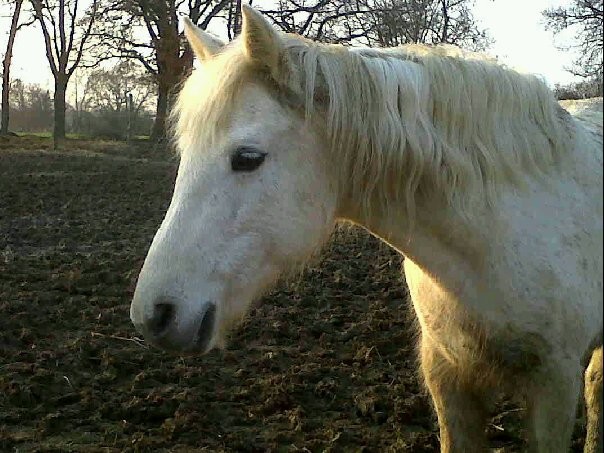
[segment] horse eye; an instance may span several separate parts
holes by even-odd
[[[250,147],[240,147],[235,151],[231,157],[231,167],[233,171],[248,172],[257,169],[264,161],[266,153]]]

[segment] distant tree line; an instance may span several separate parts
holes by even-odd
[[[71,117],[71,128],[75,133],[115,139],[128,139],[138,136],[148,136],[152,130],[153,120],[153,102],[155,97],[156,87],[154,79],[141,68],[131,61],[125,59],[109,69],[96,68],[90,72],[83,87],[76,86],[73,98],[74,102]]]
[[[67,133],[86,136],[120,140],[149,135],[153,122],[153,98],[156,84],[147,75],[128,62],[122,62],[108,69],[97,69],[74,83],[73,102],[66,104],[65,126]],[[19,79],[12,81],[10,104],[12,129],[23,132],[44,132],[53,130],[53,101],[50,91],[36,84],[25,84]]]
[[[555,92],[559,99],[575,99],[602,96],[603,92],[603,61],[604,39],[604,0],[573,0],[569,5],[551,8],[543,12],[546,22],[546,27],[557,34],[565,30],[574,32],[576,43],[574,47],[578,52],[578,57],[569,71],[583,79],[579,82],[563,86],[559,85],[555,86]]]
[[[589,79],[565,85],[559,84],[555,85],[554,92],[557,98],[561,100],[569,100],[584,99],[603,96],[602,83],[602,78],[589,78]]]
[[[52,129],[53,121],[53,103],[51,95],[49,91],[36,84],[26,84],[18,79],[11,82],[10,113],[11,128],[14,130],[28,132],[44,132]]]

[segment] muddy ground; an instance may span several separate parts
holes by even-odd
[[[49,151],[49,141],[34,138],[0,139],[0,452],[111,452],[134,451],[289,452],[438,452],[437,425],[428,399],[417,377],[413,320],[401,274],[401,258],[361,230],[339,230],[321,258],[299,276],[282,283],[264,299],[235,333],[227,350],[201,358],[184,358],[150,349],[139,339],[129,320],[129,305],[138,270],[170,199],[177,161],[166,152],[143,143],[128,146],[112,143],[69,142],[64,152]],[[491,446],[509,452],[526,450],[525,433],[519,427],[523,409],[502,401],[487,428]],[[573,450],[580,451],[584,435],[578,422]]]

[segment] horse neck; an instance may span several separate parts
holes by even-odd
[[[482,268],[492,242],[487,235],[495,235],[497,222],[492,209],[478,204],[470,218],[458,214],[453,208],[447,207],[441,202],[433,200],[418,200],[416,208],[416,217],[411,221],[407,218],[405,209],[401,206],[391,206],[386,210],[381,209],[377,203],[368,212],[364,211],[351,199],[340,204],[339,217],[362,226],[413,261],[419,266],[431,274],[438,275],[449,272],[448,268],[454,265],[459,270],[463,269],[467,271]]]

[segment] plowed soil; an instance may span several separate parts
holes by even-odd
[[[401,275],[401,257],[362,230],[347,228],[337,230],[321,258],[267,295],[232,336],[228,349],[197,358],[183,358],[148,348],[137,336],[129,320],[129,305],[139,268],[170,199],[177,162],[165,151],[145,144],[131,145],[71,141],[64,152],[50,151],[48,141],[32,138],[0,139],[0,452],[179,452],[198,451],[221,452],[438,452],[437,423],[417,372],[415,323]],[[488,433],[491,446],[506,452],[525,451],[526,445],[520,420],[524,410],[503,401],[489,422]],[[580,452],[584,434],[578,422],[573,449]]]

